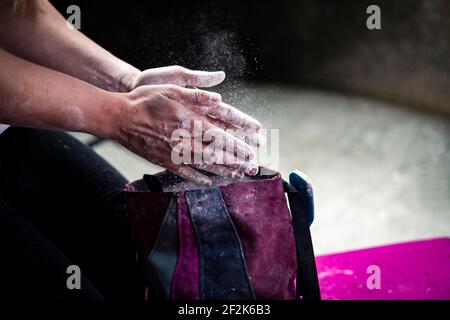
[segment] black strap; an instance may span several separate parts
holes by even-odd
[[[186,191],[185,195],[196,234],[199,243],[201,286],[201,298],[207,300],[239,300],[243,299],[247,300],[254,299],[254,296],[248,275],[242,248],[238,235],[227,210],[219,188],[209,188],[207,189]]]
[[[297,254],[297,268],[296,291],[296,300],[320,300],[320,291],[311,236],[309,226],[308,218],[306,212],[306,204],[300,193],[295,188],[285,181],[283,181],[284,191],[287,192],[290,206],[296,242]]]
[[[144,275],[149,284],[152,299],[162,299],[166,300],[170,299],[172,280],[178,256],[178,211],[177,198],[176,194],[173,193],[164,218],[161,225],[156,242],[147,258]]]

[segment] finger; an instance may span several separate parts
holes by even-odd
[[[207,121],[219,128],[226,131],[241,140],[245,142],[251,146],[260,147],[264,145],[265,141],[265,137],[261,133],[257,133],[253,130],[243,130],[235,126],[212,117],[208,115]]]
[[[209,108],[207,113],[212,116],[222,121],[235,126],[245,129],[255,130],[255,132],[260,132],[262,126],[257,120],[253,118],[241,111],[236,108],[222,102],[217,105],[218,106],[213,106]]]
[[[189,181],[208,187],[212,185],[212,182],[210,178],[196,170],[188,165],[183,164],[179,165],[171,164],[169,164],[164,167],[170,171]]]
[[[213,125],[224,130],[235,130],[240,129],[234,125],[224,122],[220,120],[209,115],[205,114],[207,121]],[[199,109],[199,111],[204,111],[206,114],[208,109],[209,108],[201,108],[203,109]],[[195,108],[193,108],[193,111],[197,113]]]
[[[220,150],[215,150],[213,146],[209,146],[205,147],[203,153],[204,158],[206,164],[210,164],[223,165],[228,167],[232,169],[233,171],[242,172],[252,176],[256,175],[259,171],[259,167],[256,162],[252,161],[243,161],[234,155]]]
[[[184,73],[183,77],[186,86],[205,87],[212,87],[217,85],[223,82],[226,76],[223,71],[212,72],[202,71],[197,71],[186,69],[184,69]]]
[[[218,150],[223,150],[228,153],[235,155],[241,160],[245,162],[245,161],[252,160],[255,156],[254,152],[249,145],[223,130],[210,124],[205,120],[202,125],[203,135],[203,141],[206,142],[211,141],[211,145]]]
[[[182,163],[185,164],[200,164],[205,163],[210,164],[214,163],[215,155],[215,151],[213,148],[209,148],[207,144],[204,143],[199,139],[195,137],[188,140],[184,140],[178,143],[172,147],[171,155],[177,158],[175,160],[171,160],[176,164]]]
[[[178,143],[177,145],[173,147],[173,151],[179,155],[180,159],[184,159],[184,153],[187,153],[189,161],[183,164],[192,164],[193,166],[218,175],[225,176],[229,176],[233,178],[237,178],[243,173],[250,175],[256,175],[259,169],[258,165],[252,161],[243,161],[231,153],[227,153],[221,149],[216,148],[214,144],[201,143],[200,147],[195,147],[193,138],[192,140]],[[228,172],[223,166],[228,167]],[[218,171],[214,171],[215,168]]]
[[[265,144],[265,138],[262,134],[258,133],[245,133],[243,137],[237,135],[237,137],[251,146],[259,148]]]
[[[254,176],[258,174],[259,170],[259,166],[254,162],[250,161],[251,162],[239,162],[225,163],[226,166],[228,166],[234,170],[236,170],[240,172],[244,172],[250,176]]]
[[[213,92],[202,90],[196,88],[192,89],[185,88],[177,86],[168,86],[166,93],[168,97],[186,105],[190,105],[206,107],[216,106],[220,103],[222,99],[220,94]]]
[[[241,171],[235,170],[230,167],[228,167],[224,165],[212,164],[203,163],[201,164],[195,164],[194,167],[201,170],[209,172],[215,174],[219,176],[229,177],[233,179],[234,180],[242,180],[245,174]]]
[[[158,68],[148,69],[142,72],[135,80],[133,88],[144,85],[152,85],[171,84],[180,86],[211,87],[219,84],[225,80],[225,73],[222,71],[215,72],[197,71],[192,70],[179,66],[168,66]]]
[[[226,131],[231,134],[237,138],[243,141],[249,145],[253,147],[258,147],[262,146],[265,142],[265,138],[263,135],[252,130],[245,130],[239,129],[235,130],[229,129]]]

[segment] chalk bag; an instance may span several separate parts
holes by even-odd
[[[199,300],[243,300],[264,299],[287,300],[320,300],[320,294],[309,226],[312,221],[312,189],[306,180],[305,187],[298,190],[282,179],[279,173],[261,167],[258,175],[235,182],[216,176],[210,176],[213,182],[212,187],[206,188],[194,185],[167,171],[152,175],[145,175],[143,179],[127,185],[124,192],[137,249],[137,259],[146,287],[146,298],[151,299]]]

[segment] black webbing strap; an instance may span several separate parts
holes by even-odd
[[[178,249],[178,221],[177,223],[178,213],[177,196],[173,193],[164,218],[161,225],[156,242],[152,250],[148,255],[144,275],[149,284],[152,299],[162,299],[166,300],[170,299],[172,281],[173,275],[177,261]]]
[[[235,228],[226,207],[219,188],[210,188],[206,189],[186,191],[185,195],[195,231],[199,244],[201,285],[201,299],[210,300],[247,300],[254,299],[254,295],[251,286],[241,244]]]
[[[297,268],[296,291],[296,300],[320,300],[320,291],[312,242],[306,210],[306,204],[301,194],[293,187],[285,181],[283,181],[284,190],[288,195],[289,202],[292,218],[296,242],[297,256]]]

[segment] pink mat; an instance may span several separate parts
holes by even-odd
[[[431,299],[450,300],[450,238],[445,238],[438,239],[410,242],[328,255],[320,256],[316,258],[319,280],[323,300],[391,300],[395,299],[402,300]],[[369,287],[367,282],[370,276]],[[381,288],[376,288],[378,283]]]

